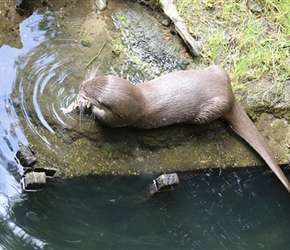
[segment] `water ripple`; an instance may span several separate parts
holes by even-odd
[[[19,100],[19,105],[28,126],[31,132],[42,140],[47,146],[51,147],[50,134],[55,135],[55,125],[60,126],[69,127],[70,125],[62,117],[63,115],[60,111],[60,107],[66,106],[76,98],[79,81],[75,81],[76,85],[72,85],[68,80],[69,76],[65,69],[71,68],[67,56],[67,52],[71,50],[69,46],[60,50],[60,42],[64,45],[71,45],[71,41],[63,39],[59,39],[57,43],[49,40],[52,34],[56,35],[52,30],[53,24],[51,18],[48,18],[46,28],[50,35],[42,34],[41,43],[33,49],[19,57],[17,61],[19,66],[18,74],[15,89],[18,89],[18,93],[15,93],[15,98]],[[31,30],[36,31],[32,26],[33,22],[30,25]]]
[[[21,189],[20,180],[23,173],[23,168],[15,159],[15,154],[19,147],[18,143],[29,144],[27,139],[26,132],[29,131],[47,145],[50,145],[49,136],[42,130],[46,130],[51,134],[55,133],[50,120],[48,119],[50,110],[57,114],[59,106],[63,105],[63,99],[71,100],[71,96],[75,96],[75,92],[72,86],[69,92],[65,91],[64,85],[68,75],[62,68],[62,74],[58,74],[63,64],[67,61],[67,56],[60,60],[54,44],[50,40],[60,33],[54,28],[54,18],[52,14],[48,12],[43,14],[39,13],[35,13],[30,17],[21,23],[20,28],[21,40],[24,48],[20,49],[11,48],[5,45],[0,48],[0,81],[1,85],[0,106],[0,115],[1,113],[0,125],[0,220],[3,226],[0,231],[0,249],[3,242],[5,248],[14,249],[18,246],[22,248],[23,244],[30,247],[41,249],[46,247],[46,242],[33,236],[34,232],[28,227],[19,223],[11,211],[16,206],[23,202],[26,196],[21,193]],[[62,40],[63,43],[69,45],[72,41]],[[59,116],[55,116],[56,122],[61,120]],[[63,121],[61,125],[66,125]],[[25,119],[25,123],[21,122]]]

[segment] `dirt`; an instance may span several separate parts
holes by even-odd
[[[0,47],[1,47],[5,44],[10,45],[8,46],[20,48],[22,47],[21,41],[20,43],[19,29],[19,25],[24,18],[19,15],[15,10],[15,2],[17,1],[9,1],[7,4],[7,1],[1,1],[0,4]]]
[[[37,0],[13,0],[9,1],[0,1],[0,48],[4,45],[8,45],[11,47],[22,48],[22,45],[19,34],[19,27],[21,22],[32,14],[36,9],[41,8],[47,9],[52,11],[57,10],[62,10],[65,16],[71,16],[77,17],[81,15],[83,16],[92,11],[91,9],[95,7],[92,1],[74,0],[49,0],[45,1]],[[81,5],[82,11],[77,7]],[[18,6],[16,5],[21,2],[21,5]]]

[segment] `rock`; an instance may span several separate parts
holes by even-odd
[[[28,168],[26,167],[30,167],[30,168],[35,164],[37,160],[35,156],[34,157],[34,153],[31,149],[30,146],[28,146],[22,145],[18,151],[17,150],[16,156],[22,166]]]
[[[107,1],[105,0],[95,0],[95,4],[100,11],[104,10],[107,6]]]
[[[25,192],[34,191],[38,191],[43,189],[46,183],[46,178],[52,178],[55,174],[57,171],[57,169],[50,167],[41,167],[35,166],[37,159],[35,156],[33,151],[32,151],[30,146],[24,146],[22,145],[18,151],[17,150],[16,156],[22,166],[24,170],[24,174],[22,178],[22,183],[23,191]]]
[[[177,174],[176,173],[173,173],[169,174],[163,174],[156,179],[154,179],[152,184],[150,185],[149,190],[149,195],[151,196],[156,193],[159,192],[170,190],[171,190],[176,186],[179,184],[179,179]]]
[[[248,8],[253,12],[253,13],[258,14],[262,13],[262,7],[260,3],[256,1],[250,0],[251,1],[247,1]]]
[[[267,141],[269,146],[272,150],[277,161],[281,164],[285,164],[289,163],[289,157],[290,149],[289,151],[290,135],[290,129],[289,122],[285,119],[278,119],[274,114],[269,114],[265,112],[261,114],[257,121],[256,125],[258,129]]]
[[[87,40],[81,40],[81,45],[85,47],[91,47],[91,42]]]
[[[24,191],[37,191],[43,189],[46,183],[46,174],[43,172],[37,172],[31,171],[24,176],[23,181],[23,187]]]
[[[32,171],[37,172],[41,172],[45,173],[46,177],[47,178],[51,178],[56,174],[57,170],[56,168],[50,167],[36,167],[32,169],[34,170]]]
[[[130,60],[120,67],[126,68],[126,72],[123,71],[119,74],[127,75],[131,78],[133,83],[137,83],[146,79],[150,79],[154,76],[178,70],[182,70],[186,69],[189,63],[187,55],[185,55],[184,45],[180,43],[170,31],[160,26],[160,21],[158,21],[153,18],[149,18],[149,13],[144,15],[145,8],[136,2],[136,4],[130,3],[127,4],[118,11],[116,13],[113,17],[116,27],[120,30],[123,35],[122,40],[124,43],[126,57]],[[134,69],[134,70],[127,71],[127,67]],[[140,70],[142,71],[138,73],[135,69]],[[160,16],[159,20],[162,20]]]
[[[18,8],[19,4],[20,6],[23,0],[16,0],[16,5]]]
[[[167,27],[171,24],[171,20],[167,18],[165,19],[161,22],[163,26]]]

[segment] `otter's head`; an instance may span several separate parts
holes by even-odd
[[[132,125],[140,117],[143,104],[143,99],[137,88],[130,82],[124,79],[110,75],[91,78],[85,81],[81,85],[78,100],[80,109],[85,108],[90,109],[92,113],[97,119],[106,124],[113,127]]]

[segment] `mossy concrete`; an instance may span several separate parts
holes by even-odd
[[[45,119],[55,132],[53,135],[36,120],[34,125],[45,138],[49,138],[50,145],[45,145],[30,129],[18,108],[20,122],[24,131],[38,158],[39,165],[58,167],[66,177],[91,174],[106,175],[110,174],[135,175],[143,173],[158,173],[191,170],[215,167],[238,167],[260,165],[264,164],[260,157],[222,121],[217,121],[205,126],[187,125],[179,125],[149,130],[141,130],[130,128],[110,128],[93,121],[89,118],[83,117],[80,124],[78,114],[72,113],[73,120],[66,117],[61,117],[70,127],[64,127],[58,123],[48,109],[45,112]],[[71,73],[64,81],[64,89],[73,89],[77,91],[81,80],[85,77],[86,69],[80,67],[85,65],[96,53],[106,39],[105,32],[95,34],[93,22],[107,22],[101,17],[108,14],[119,18],[124,12],[130,18],[135,15],[129,15],[127,1],[110,1],[107,12],[101,13],[96,13],[92,5],[83,5],[83,1],[68,1],[74,5],[63,6],[61,14],[55,12],[55,27],[60,31],[66,32],[69,37],[77,43],[82,39],[89,40],[93,45],[89,48],[75,46],[70,53],[65,52],[63,47],[60,47],[57,59],[71,57],[68,63],[58,69],[59,73],[71,66]],[[253,91],[249,93],[242,91],[236,92],[237,97],[268,142],[279,163],[286,163],[290,157],[289,145],[290,141],[289,122],[289,114],[287,104],[289,97],[289,91],[278,92],[270,86],[263,95],[255,95]],[[138,48],[133,53],[129,51],[129,41],[122,37],[122,31],[130,32],[130,26],[133,22],[129,25],[122,23],[124,29],[115,29],[114,33],[110,31],[109,37],[113,41],[124,42],[125,50],[114,54],[114,43],[108,44],[103,52],[103,62],[98,71],[103,74],[112,71],[120,76],[127,77],[136,83],[144,79],[149,79],[155,75],[162,74],[162,67],[156,63],[153,67],[146,59],[150,58],[147,51],[143,52],[144,57],[134,57]],[[138,6],[136,11],[143,14],[142,19],[147,18],[145,22],[154,22],[156,27],[163,30],[161,35],[164,40],[170,40],[173,47],[167,51],[173,51],[177,62],[182,62],[182,67],[198,67],[198,62],[192,59],[185,51],[179,38],[171,34],[173,27],[164,27],[159,23],[160,19],[153,16],[152,10]],[[39,47],[34,50],[35,55],[30,57],[30,62],[23,68],[24,84],[31,79],[31,68],[43,50]],[[53,99],[52,93],[46,93],[38,103],[42,108]],[[25,99],[27,111],[33,116],[35,112],[30,94]],[[77,17],[81,25],[71,26],[71,19],[76,18],[74,10],[78,11]],[[124,2],[125,10],[114,15],[112,11],[117,11]],[[166,71],[180,69],[180,65],[176,64],[176,68],[166,69]],[[84,12],[85,22],[80,21],[81,16]],[[102,39],[98,38],[102,33]],[[180,59],[176,58],[179,53]]]

